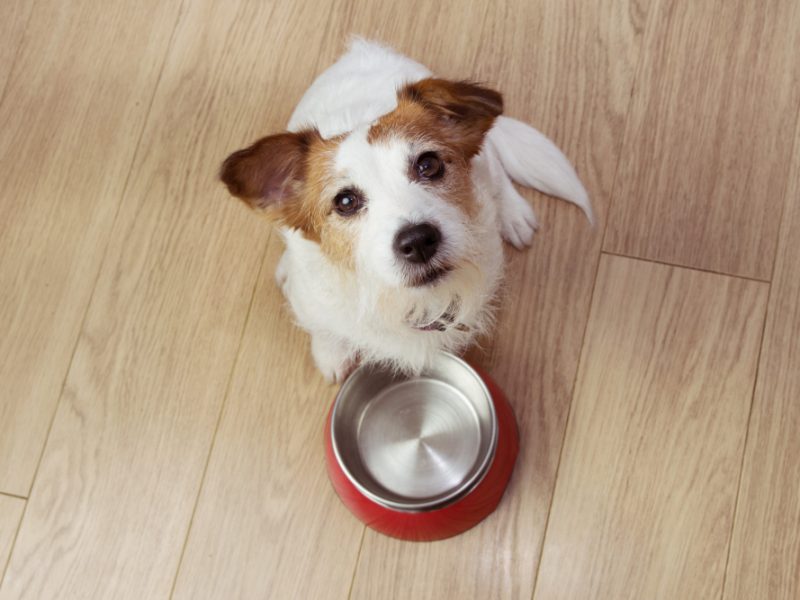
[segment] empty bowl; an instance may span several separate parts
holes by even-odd
[[[333,486],[346,506],[367,525],[385,534],[404,539],[433,540],[456,535],[475,525],[492,512],[499,502],[512,472],[518,449],[518,435],[513,413],[499,388],[488,378],[454,355],[442,353],[432,366],[416,377],[406,377],[376,365],[361,365],[343,384],[330,411],[325,433],[327,465]]]

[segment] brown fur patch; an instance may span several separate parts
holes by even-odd
[[[258,209],[278,208],[296,192],[297,184],[303,182],[305,175],[305,159],[311,145],[321,139],[316,131],[311,130],[297,133],[283,133],[262,138],[246,148],[233,153],[224,162],[220,171],[220,178],[226,185],[231,194],[243,200],[252,207]]]
[[[404,87],[398,93],[398,106],[396,110],[380,120],[370,131],[369,141],[377,140],[391,131],[403,130],[406,135],[414,136],[426,133],[435,135],[453,149],[459,151],[467,160],[479,152],[485,135],[491,127],[495,118],[501,114],[503,109],[502,96],[496,91],[470,83],[432,78],[428,78]]]
[[[437,134],[437,129],[441,124],[436,116],[421,105],[413,102],[403,101],[398,97],[398,106],[391,112],[379,118],[368,130],[367,141],[372,145],[396,136],[411,140],[415,139],[424,140],[430,139]]]
[[[325,140],[314,129],[302,132],[277,134],[260,139],[249,147],[231,154],[222,165],[220,177],[231,193],[271,220],[288,227],[302,231],[305,237],[319,243],[324,252],[336,263],[353,269],[352,245],[353,231],[348,219],[329,218],[336,191],[332,164],[335,151],[343,136]]]
[[[292,133],[283,133],[262,138],[246,148],[233,153],[224,162],[221,168],[220,177],[232,195],[241,199],[252,208],[263,212],[267,217],[303,231],[313,239],[318,239],[317,227],[319,219],[314,210],[314,205],[299,201],[305,194],[308,182],[314,171],[315,157],[325,152],[328,142],[322,139],[315,129]]]
[[[395,110],[379,119],[369,130],[367,139],[371,143],[377,143],[394,137],[409,140],[422,151],[435,151],[445,163],[445,176],[440,180],[420,183],[436,188],[442,198],[463,208],[469,215],[473,215],[477,208],[473,195],[469,170],[471,158],[480,151],[485,135],[502,109],[502,98],[499,93],[472,84],[436,79],[426,79],[399,90],[398,105]],[[409,167],[409,179],[416,180],[412,157]]]
[[[333,263],[341,267],[351,270],[355,270],[355,260],[353,242],[355,233],[351,224],[349,224],[340,220],[339,224],[334,221],[329,222],[323,230],[320,242],[320,246],[322,250]]]
[[[322,250],[334,263],[350,269],[354,268],[353,245],[355,223],[359,220],[359,214],[344,218],[333,214],[333,199],[339,190],[333,163],[336,149],[345,136],[325,140],[324,144],[313,148],[308,161],[309,167],[305,187],[299,203],[305,226],[299,228],[313,233],[313,239],[319,242]]]

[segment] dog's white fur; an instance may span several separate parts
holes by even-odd
[[[324,138],[347,134],[336,151],[335,164],[343,185],[354,184],[369,198],[369,208],[359,223],[354,246],[354,270],[335,266],[319,246],[296,230],[281,228],[287,248],[277,267],[276,278],[290,304],[299,325],[311,334],[312,355],[320,371],[329,380],[341,380],[357,361],[380,361],[406,371],[417,372],[440,350],[460,352],[491,324],[493,302],[503,274],[502,237],[519,249],[531,243],[537,224],[533,209],[515,189],[511,180],[576,203],[592,221],[590,201],[571,164],[548,138],[524,123],[501,115],[484,139],[482,151],[472,159],[472,180],[478,211],[469,217],[456,206],[438,199],[434,191],[407,180],[408,155],[425,150],[404,139],[389,139],[376,144],[367,142],[367,130],[375,120],[395,109],[399,87],[432,76],[426,67],[380,44],[356,38],[346,54],[314,81],[293,113],[287,129],[316,128]],[[441,281],[429,286],[411,287],[404,284],[403,271],[392,251],[393,237],[404,224],[431,221],[441,227],[443,243],[436,258],[458,266]],[[456,321],[443,332],[418,329],[450,311]]]

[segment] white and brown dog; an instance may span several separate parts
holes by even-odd
[[[358,361],[382,362],[404,371],[419,372],[438,350],[460,352],[491,324],[494,301],[503,273],[502,238],[519,248],[529,245],[537,225],[533,210],[514,188],[513,181],[574,202],[592,219],[589,197],[569,162],[550,140],[528,125],[504,116],[500,93],[474,84],[434,78],[428,68],[378,43],[355,38],[348,52],[317,78],[301,100],[289,122],[288,132],[266,137],[226,158],[220,175],[230,192],[278,223],[287,247],[275,274],[300,326],[310,333],[312,353],[318,368],[328,380],[341,380]]]

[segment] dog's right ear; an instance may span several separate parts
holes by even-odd
[[[419,104],[438,115],[443,130],[449,132],[452,138],[462,149],[469,159],[480,151],[484,137],[491,127],[494,121],[503,111],[503,99],[499,92],[470,82],[449,80],[434,78],[428,78],[407,85],[398,91],[398,98]]]
[[[284,208],[286,203],[300,193],[305,179],[307,158],[311,144],[320,136],[314,129],[295,133],[283,133],[262,138],[247,148],[234,152],[224,162],[220,171],[220,178],[231,194],[243,200],[254,209],[263,210]]]

